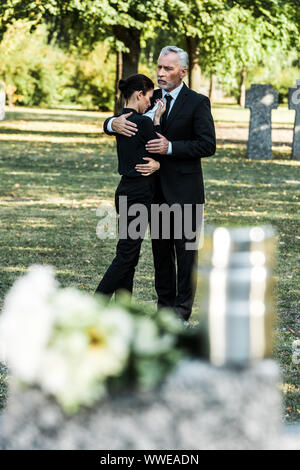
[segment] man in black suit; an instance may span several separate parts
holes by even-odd
[[[152,107],[156,99],[161,98],[166,100],[167,106],[161,122],[162,134],[158,134],[158,138],[149,141],[146,146],[148,153],[161,154],[156,193],[155,203],[171,206],[176,203],[182,205],[184,215],[184,205],[192,205],[192,217],[185,221],[186,215],[182,216],[182,227],[187,223],[195,230],[197,212],[204,206],[205,198],[201,162],[201,158],[214,155],[216,148],[215,130],[208,97],[190,90],[184,83],[183,78],[187,75],[188,57],[186,52],[174,46],[166,46],[161,52],[158,60],[157,73],[158,84],[160,89],[154,91]],[[152,239],[152,246],[155,270],[155,286],[158,297],[158,307],[172,307],[182,319],[188,320],[191,314],[194,296],[193,269],[196,259],[197,249],[187,249],[187,239],[184,233],[180,239],[174,237],[174,227],[168,240],[161,236],[157,239]],[[135,134],[138,130],[134,124],[126,119],[129,115],[124,114],[120,117],[107,119],[104,124],[104,131],[108,134],[115,132],[130,136]],[[136,169],[142,173],[147,173],[149,164],[137,165]],[[177,273],[176,268],[175,253],[177,262]]]

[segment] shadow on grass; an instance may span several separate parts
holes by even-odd
[[[25,130],[13,129],[2,127],[0,129],[0,134],[9,136],[10,135],[33,135],[43,136],[48,137],[46,136],[63,137],[79,137],[85,136],[89,138],[95,138],[93,139],[99,138],[100,134],[104,132],[100,128],[98,133],[92,132],[86,132],[88,131],[82,132],[79,131],[75,132],[67,132],[62,130],[54,132],[53,131],[31,130]]]
[[[54,114],[54,112],[45,113],[23,112],[19,110],[17,111],[10,111],[6,112],[5,116],[5,120],[10,121],[35,121],[39,121],[58,122],[58,123],[62,122],[66,123],[67,122],[72,123],[81,122],[85,123],[98,122],[104,121],[104,118],[93,115],[92,111],[90,116],[79,115],[75,113],[67,115],[68,114]]]

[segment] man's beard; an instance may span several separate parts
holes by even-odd
[[[170,83],[163,85],[159,83],[159,80],[157,80],[158,86],[160,89],[167,91],[171,89],[175,88],[179,85],[181,81],[180,78],[178,80],[171,83]]]

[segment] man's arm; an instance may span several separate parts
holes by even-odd
[[[112,117],[105,120],[103,127],[104,132],[108,135],[112,135],[121,134],[130,137],[136,134],[137,130],[136,124],[126,119],[133,114],[131,113],[124,114],[118,117]]]
[[[155,125],[152,121],[152,119],[146,116],[139,124],[139,129],[141,137],[145,143],[152,139],[156,139],[157,137],[156,133],[161,130],[159,123]],[[151,154],[151,157],[148,155],[142,158],[149,163],[137,164],[134,168],[143,176],[148,176],[160,168],[160,163],[161,155]]]
[[[110,117],[112,118],[109,118],[104,121],[103,128],[104,132],[108,135],[116,135],[113,130],[112,127],[112,122],[114,121],[115,117]]]
[[[159,134],[159,139],[150,141],[147,143],[146,148],[149,153],[158,153],[171,156],[169,158],[192,159],[197,159],[214,155],[216,148],[216,142],[214,122],[211,114],[210,103],[209,99],[204,96],[196,110],[193,123],[195,139],[191,140],[169,141],[163,136]]]
[[[214,155],[216,150],[216,140],[214,123],[211,111],[210,102],[208,98],[204,97],[196,110],[193,125],[196,139],[192,140],[188,140],[172,141],[172,157],[177,158],[186,158],[190,159],[193,158],[197,159]]]
[[[160,135],[159,132],[161,132],[161,128],[160,124],[157,124],[153,123],[151,119],[147,118],[148,119],[143,119],[141,125],[139,125],[139,130],[144,141],[146,145],[149,140],[158,140],[158,135]],[[161,161],[162,155],[158,154],[155,154],[151,153],[151,155],[147,155],[158,161]],[[157,122],[159,123],[159,118]]]

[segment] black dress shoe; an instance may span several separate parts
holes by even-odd
[[[173,307],[174,312],[175,312],[180,319],[185,322],[188,322],[189,318],[190,318],[191,312],[187,311],[184,309],[180,307]]]

